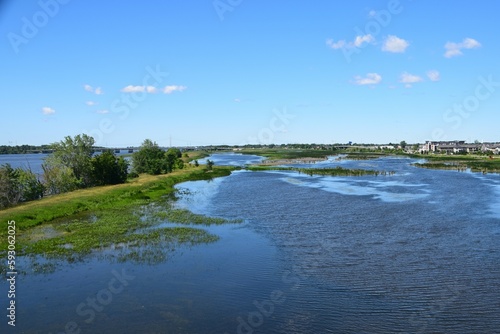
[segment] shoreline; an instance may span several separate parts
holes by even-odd
[[[65,259],[70,262],[86,257],[114,245],[125,245],[132,250],[123,256],[132,260],[150,262],[149,258],[141,258],[134,250],[150,247],[161,253],[161,247],[156,246],[172,243],[201,243],[217,241],[218,237],[205,231],[201,226],[236,222],[197,215],[186,210],[177,210],[169,205],[175,198],[175,185],[183,182],[210,179],[217,177],[229,176],[235,168],[215,166],[213,171],[207,173],[201,166],[158,176],[144,175],[125,184],[90,188],[53,196],[0,211],[0,219],[6,223],[11,220],[16,222],[16,239],[19,256],[41,256],[50,262]],[[169,221],[186,225],[185,227],[163,228],[157,227],[162,218],[168,218]],[[5,228],[0,233],[1,256],[6,254],[6,243]],[[157,212],[145,216],[144,208],[152,204],[160,207]],[[135,233],[144,229],[147,233]]]

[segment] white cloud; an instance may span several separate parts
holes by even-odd
[[[435,82],[440,80],[440,75],[439,71],[435,70],[429,70],[431,71],[427,71],[426,75],[430,80]]]
[[[361,47],[363,43],[373,43],[375,40],[373,36],[369,34],[361,36],[356,36],[355,40],[354,41],[354,46],[359,47]]]
[[[456,56],[462,55],[463,54],[461,50],[464,49],[472,49],[481,47],[481,45],[477,40],[470,38],[465,38],[461,43],[447,42],[444,47],[445,47],[446,51],[444,55],[446,58],[450,58]]]
[[[241,101],[241,99],[237,98],[236,99],[235,97],[234,102],[240,103]]]
[[[417,83],[423,81],[423,79],[419,76],[410,74],[406,72],[405,72],[401,75],[400,79],[400,83],[405,83],[405,87],[408,88],[412,87],[413,82],[414,83]]]
[[[143,92],[145,91],[145,86],[136,86],[131,85],[124,87],[121,91],[126,93],[130,93]]]
[[[357,85],[372,85],[377,84],[381,82],[382,78],[379,74],[375,73],[368,73],[364,78],[360,76],[356,76],[355,79],[354,83]]]
[[[147,86],[145,87],[147,92],[150,93],[155,93],[157,92],[157,88],[153,86]]]
[[[102,95],[103,93],[102,89],[99,87],[95,88],[95,89],[91,86],[87,84],[86,84],[83,86],[86,91],[94,93],[97,95]]]
[[[366,34],[368,35],[360,35],[356,36],[354,40],[351,42],[347,42],[344,40],[340,40],[336,42],[332,39],[327,39],[326,44],[330,48],[335,50],[345,48],[349,49],[357,47],[358,48],[362,47],[364,43],[371,43],[375,42],[375,38],[370,34]]]
[[[46,115],[51,115],[55,113],[55,110],[49,107],[43,107],[42,110],[43,114]]]
[[[394,35],[389,35],[384,42],[382,49],[383,51],[397,53],[404,53],[407,47],[410,45],[409,42]]]
[[[109,113],[109,110],[103,109],[105,110],[98,110],[97,113],[101,114],[105,114]]]
[[[89,106],[92,106],[97,105],[97,102],[92,101],[88,101],[85,103]]]
[[[172,85],[168,85],[170,86],[165,86],[164,90],[163,88],[163,93],[168,94],[170,94],[176,91],[181,92],[188,88],[186,86]]]
[[[345,40],[339,40],[338,42],[334,42],[334,40],[333,39],[329,39],[326,41],[326,45],[333,49],[340,49],[346,46],[346,44]]]
[[[142,92],[151,93],[156,93],[160,90],[156,87],[152,86],[139,86],[129,85],[125,87],[120,91],[127,93],[138,93]],[[170,94],[176,91],[182,92],[183,91],[188,88],[186,86],[174,85],[168,85],[170,86],[165,86],[161,91],[166,94]]]

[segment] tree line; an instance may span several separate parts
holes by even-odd
[[[124,183],[129,178],[136,177],[142,173],[154,175],[169,173],[177,169],[183,169],[185,165],[182,159],[182,152],[176,148],[170,148],[165,152],[156,143],[147,138],[142,144],[139,150],[132,155],[132,164],[122,157],[118,157],[110,150],[105,151],[98,155],[94,155],[94,138],[85,134],[73,137],[67,136],[61,141],[49,146],[54,152],[47,157],[42,165],[43,175],[37,175],[30,170],[19,168],[12,168],[10,164],[0,165],[0,209],[15,205],[21,202],[36,200],[48,195],[53,195],[89,187]],[[212,169],[212,161],[208,169]]]
[[[0,154],[23,154],[35,152],[41,152],[46,151],[51,149],[50,145],[32,146],[34,145],[18,145],[14,146],[0,145]]]

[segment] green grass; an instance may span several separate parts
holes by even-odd
[[[340,176],[352,176],[375,175],[385,175],[394,174],[394,172],[388,172],[372,170],[358,169],[346,169],[341,167],[331,168],[302,168],[290,167],[268,166],[264,166],[260,165],[258,166],[251,166],[247,167],[247,170],[256,171],[292,171],[309,175]]]
[[[0,211],[0,220],[2,227],[0,234],[0,255],[5,255],[7,247],[7,222],[14,219],[16,223],[16,250],[18,255],[30,255],[42,254],[48,257],[62,257],[70,259],[116,244],[124,244],[137,247],[146,244],[150,245],[167,242],[211,242],[218,238],[202,230],[189,227],[148,230],[144,233],[134,233],[135,231],[150,227],[158,222],[153,219],[141,219],[140,208],[149,203],[161,203],[174,198],[175,184],[186,181],[210,179],[230,175],[232,167],[214,167],[213,171],[207,172],[201,167],[197,168],[193,167],[166,175],[155,176],[143,175],[127,184],[92,188],[59,195]],[[203,216],[191,214],[187,211],[182,214],[176,213],[164,219],[179,217],[186,222],[198,223],[203,220]],[[220,218],[207,218],[204,223],[209,224],[213,222],[224,223]]]

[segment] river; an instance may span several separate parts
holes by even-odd
[[[210,181],[187,182],[176,186],[183,193],[176,205],[194,212],[219,217],[244,219],[244,224],[205,227],[222,238],[217,243],[179,247],[166,262],[154,266],[129,263],[111,263],[96,258],[81,263],[64,265],[57,273],[18,277],[18,333],[69,333],[76,328],[83,333],[404,333],[499,333],[500,323],[500,175],[421,169],[411,166],[412,159],[386,157],[374,160],[355,161],[330,159],[319,163],[295,166],[314,168],[328,167],[365,168],[397,172],[387,176],[338,177],[312,176],[285,171],[262,172],[236,171],[231,176]],[[259,156],[223,155],[208,157],[218,164],[236,165],[260,160]],[[118,276],[124,282],[120,291],[111,289]],[[0,291],[7,291],[7,284],[1,283]],[[92,308],[91,300],[102,301]]]

